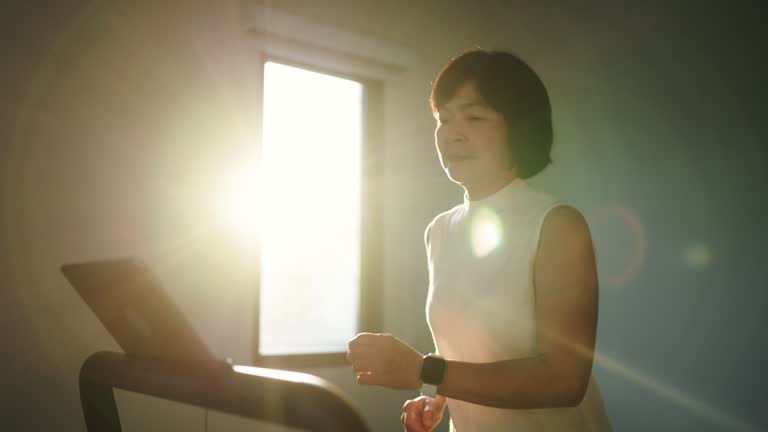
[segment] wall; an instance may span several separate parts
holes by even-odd
[[[482,8],[454,1],[404,2],[282,0],[264,5],[403,46],[417,55],[411,67],[386,87],[386,154],[384,327],[426,352],[432,345],[422,317],[426,280],[421,234],[433,215],[460,200],[460,192],[445,179],[434,156],[427,100],[430,80],[449,56],[471,45],[515,50],[539,70],[551,93],[556,124],[555,163],[533,182],[577,205],[589,218],[597,246],[602,284],[596,372],[615,430],[755,430],[768,426],[759,394],[765,375],[766,282],[761,224],[765,220],[762,97],[759,80],[764,74],[755,9],[744,3],[727,8],[699,2],[621,6],[606,2],[483,2]],[[61,262],[136,253],[156,267],[178,301],[216,351],[245,363],[250,355],[252,252],[219,220],[214,204],[219,188],[248,151],[254,131],[249,55],[241,40],[242,7],[238,2],[117,2],[20,5],[4,21],[3,99],[0,103],[0,261],[3,388],[0,428],[83,430],[75,377],[82,359],[95,350],[117,348],[58,273]],[[201,410],[122,393],[118,394],[126,430],[204,429],[205,415]],[[334,381],[353,396],[375,430],[397,430],[400,405],[412,393],[357,388],[346,368],[310,371]],[[209,430],[255,430],[254,424],[210,413]]]

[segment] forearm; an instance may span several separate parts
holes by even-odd
[[[572,375],[559,372],[540,357],[533,357],[490,363],[470,363],[447,360],[443,382],[439,387],[438,392],[445,397],[482,405],[510,409],[529,409],[576,406],[581,400],[588,380]]]

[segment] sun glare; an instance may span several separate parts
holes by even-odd
[[[258,168],[254,165],[232,176],[226,187],[226,192],[223,196],[222,208],[224,219],[249,241],[253,241],[258,238],[260,226],[260,219],[261,213],[259,207],[261,196]]]

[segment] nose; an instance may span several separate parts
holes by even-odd
[[[449,159],[455,155],[459,155],[463,154],[467,151],[465,143],[465,138],[461,133],[453,132],[442,137],[439,137],[436,141],[436,146],[442,163],[445,163],[446,158]]]
[[[460,150],[456,147],[461,147],[465,143],[467,139],[465,135],[459,130],[455,128],[449,128],[444,131],[438,138],[438,143],[442,150],[450,152]]]
[[[450,136],[449,141],[455,143],[462,143],[466,141],[466,137],[461,133],[459,132],[455,132]]]

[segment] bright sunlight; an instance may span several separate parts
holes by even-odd
[[[263,149],[259,172],[260,194],[256,204],[233,214],[248,215],[242,223],[246,233],[254,228],[249,223],[257,220],[261,253],[261,278],[259,324],[259,350],[262,355],[336,352],[346,350],[346,342],[357,333],[359,300],[361,232],[361,181],[363,88],[360,83],[268,61],[264,70],[264,96]],[[254,208],[259,215],[252,215]]]

